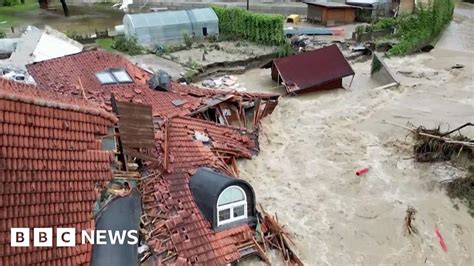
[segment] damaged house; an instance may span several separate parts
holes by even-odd
[[[104,149],[102,138],[106,136],[109,130],[117,121],[116,116],[90,104],[86,101],[72,98],[65,98],[49,91],[11,81],[0,79],[0,192],[0,224],[1,242],[0,265],[29,265],[36,264],[59,265],[82,265],[90,263],[92,245],[79,243],[74,247],[55,248],[51,247],[10,247],[10,228],[59,227],[74,227],[79,240],[81,230],[94,229],[94,222],[91,218],[96,196],[94,192],[94,184],[110,181],[112,177],[111,163],[112,151]]]
[[[59,58],[31,64],[27,66],[28,71],[34,78],[40,88],[45,87],[50,88],[61,94],[69,97],[84,98],[98,103],[107,110],[111,111],[110,97],[113,93],[117,101],[122,101],[149,105],[153,107],[153,118],[157,123],[168,117],[178,115],[185,115],[201,118],[223,124],[255,129],[256,122],[273,111],[276,105],[279,95],[275,94],[253,93],[242,93],[200,88],[193,86],[181,84],[167,79],[164,83],[160,83],[160,73],[152,73],[138,67],[119,55],[97,50],[91,50]]]
[[[38,226],[37,218],[13,220],[14,210],[19,206],[50,201],[47,192],[31,198],[33,194],[26,196],[31,202],[14,198],[31,189],[42,192],[55,191],[54,198],[66,203],[44,210],[27,206],[26,217],[44,214],[49,210],[59,215],[69,210],[73,218],[67,221],[48,219],[44,225],[58,226],[84,220],[77,228],[107,228],[120,229],[137,227],[135,223],[121,224],[113,210],[121,206],[133,206],[138,191],[142,209],[139,220],[140,228],[140,245],[147,246],[137,259],[133,249],[122,250],[115,247],[91,246],[77,246],[64,253],[59,249],[42,250],[39,256],[5,246],[7,253],[0,257],[6,266],[15,261],[47,263],[52,258],[65,258],[73,264],[86,263],[116,265],[121,261],[151,261],[157,265],[166,264],[182,265],[197,264],[221,265],[236,262],[247,256],[257,255],[269,264],[266,252],[270,247],[280,250],[285,260],[293,264],[303,265],[290,248],[290,241],[284,230],[270,215],[256,208],[255,195],[251,185],[240,179],[236,159],[250,158],[258,152],[258,122],[275,109],[278,95],[243,93],[203,89],[169,81],[158,89],[149,82],[155,75],[132,64],[119,55],[93,50],[28,65],[28,70],[38,84],[38,89],[30,86],[29,90],[80,103],[84,106],[91,106],[93,116],[75,116],[65,113],[68,107],[58,104],[65,121],[54,122],[54,113],[28,108],[23,109],[1,104],[1,110],[23,113],[32,110],[39,116],[30,126],[46,129],[26,129],[21,123],[30,123],[28,118],[11,115],[1,117],[8,124],[1,129],[9,131],[1,149],[12,158],[21,158],[29,154],[16,149],[4,148],[12,145],[27,148],[26,144],[48,150],[45,154],[49,160],[37,165],[35,159],[24,165],[7,160],[3,163],[2,178],[19,185],[6,186],[7,196],[2,201],[2,234],[8,234],[7,229],[26,221],[25,227]],[[81,149],[77,155],[67,151],[81,163],[74,163],[54,153],[49,154],[48,146],[68,145],[64,138],[80,141],[70,149]],[[27,133],[48,138],[47,142],[16,138],[15,134],[23,135]],[[17,168],[25,169],[24,181],[41,182],[29,187],[18,180]],[[72,129],[73,133],[66,134],[47,129],[51,124]],[[94,192],[98,181],[105,186],[97,200]],[[65,191],[87,191],[80,195],[62,193]],[[83,107],[73,107],[74,113],[80,113]],[[56,179],[59,185],[43,182]],[[86,171],[88,179],[83,178],[80,171]],[[13,125],[20,123],[18,134]],[[83,205],[67,206],[78,201]],[[95,223],[89,219],[94,212]],[[35,104],[43,101],[27,100]],[[74,167],[69,173],[65,167]],[[47,103],[48,108],[56,105]],[[55,173],[46,172],[51,168]]]
[[[283,85],[288,94],[297,94],[316,91],[343,88],[342,79],[348,76],[352,76],[356,75],[337,45],[333,44],[319,49],[295,55],[273,60],[271,73],[272,79]]]

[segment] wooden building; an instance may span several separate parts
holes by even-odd
[[[311,22],[319,23],[325,26],[332,26],[337,25],[350,24],[355,21],[357,7],[352,6],[344,4],[332,2],[305,2],[307,5],[307,20]]]

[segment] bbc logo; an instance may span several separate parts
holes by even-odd
[[[53,228],[33,228],[33,246],[40,247],[53,247]],[[72,247],[76,245],[76,237],[75,239],[76,229],[74,228],[56,228],[56,247]],[[11,241],[10,245],[13,247],[30,247],[30,228],[11,228]]]

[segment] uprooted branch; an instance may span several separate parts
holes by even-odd
[[[474,141],[467,137],[461,134],[460,130],[469,126],[474,126],[474,123],[467,123],[448,132],[442,132],[439,126],[434,129],[427,129],[423,126],[415,127],[413,126],[409,127],[386,121],[384,122],[404,128],[410,131],[413,135],[416,142],[414,146],[415,160],[422,162],[445,161],[459,156],[464,151],[471,159],[474,155]]]

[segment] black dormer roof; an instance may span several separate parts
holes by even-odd
[[[239,186],[245,191],[247,199],[248,208],[247,212],[248,218],[246,222],[252,225],[254,224],[256,219],[255,200],[255,194],[253,189],[249,183],[243,180],[224,175],[206,167],[200,167],[190,180],[190,186],[192,194],[197,205],[203,215],[211,224],[213,229],[217,229],[217,201],[219,196],[223,190],[230,186]],[[224,226],[226,227],[231,226],[236,224],[229,224]],[[238,224],[243,223],[240,220]]]

